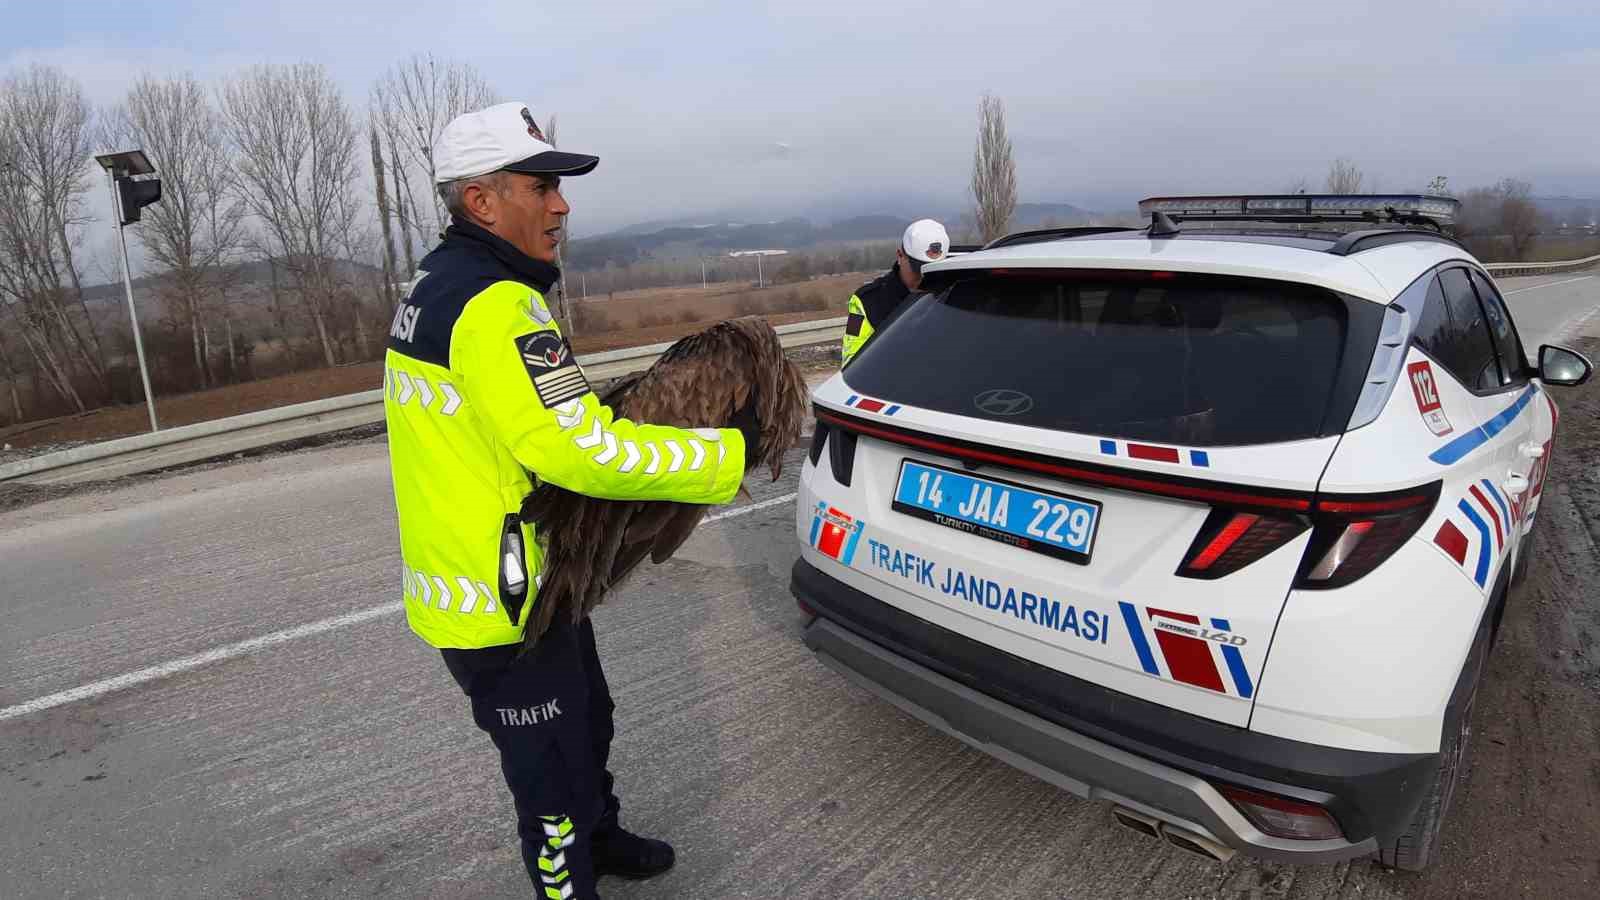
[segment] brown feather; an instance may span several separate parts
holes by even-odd
[[[781,475],[783,455],[797,444],[807,405],[807,387],[798,369],[786,356],[776,333],[764,319],[751,316],[725,321],[676,342],[645,372],[616,381],[599,397],[619,417],[638,423],[693,428],[729,428],[734,413],[744,405],[752,390],[757,392],[757,413],[761,423],[761,455],[745,461],[747,473],[764,465],[775,482]],[[525,501],[522,514],[532,521],[545,555],[541,584],[523,644],[532,646],[558,614],[580,622],[648,556],[656,565],[667,560],[682,546],[705,516],[708,506],[664,501],[612,501],[581,495],[541,482]]]
[[[666,523],[657,535],[651,549],[652,563],[659,564],[664,562],[673,555],[692,534],[704,518],[706,511],[704,507],[682,506],[672,520]]]

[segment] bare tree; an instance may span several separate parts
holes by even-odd
[[[1480,258],[1507,261],[1519,261],[1525,259],[1543,223],[1543,217],[1531,197],[1532,187],[1528,182],[1507,178],[1490,187],[1472,188],[1459,197],[1461,206],[1456,225],[1456,232]]]
[[[373,230],[362,215],[357,193],[351,191],[342,201],[345,207],[338,219],[339,229],[337,244],[344,259],[353,264],[348,267],[350,275],[342,285],[341,295],[347,300],[342,306],[348,315],[358,358],[364,360],[374,359],[369,332],[384,333],[394,311],[390,299],[391,283],[383,268],[368,265],[374,260],[386,266],[383,251]]]
[[[1440,175],[1434,177],[1429,183],[1425,190],[1426,195],[1439,196],[1447,196],[1449,191],[1447,176]]]
[[[384,289],[383,294],[386,305],[392,306],[397,300],[394,285],[396,281],[396,263],[393,239],[392,216],[387,190],[384,161],[376,123],[371,123],[370,128],[370,140],[377,206],[381,228]]]
[[[496,103],[498,96],[479,72],[469,64],[435,59],[431,54],[413,54],[385,73],[373,87],[371,106],[379,127],[391,142],[391,165],[396,194],[404,194],[414,228],[426,249],[447,226],[447,213],[433,188],[435,168],[431,151],[443,129],[455,116]],[[413,172],[428,196],[423,202],[433,211],[430,218],[416,212],[421,206],[411,188]]]
[[[1508,238],[1514,261],[1524,261],[1534,239],[1539,232],[1541,223],[1540,211],[1531,198],[1532,186],[1529,182],[1507,178],[1498,183],[1493,190],[1499,202],[1497,221],[1499,231]]]
[[[1331,194],[1357,194],[1361,192],[1364,180],[1363,172],[1349,159],[1342,157],[1331,163],[1325,184],[1326,191]]]
[[[1003,101],[987,93],[979,104],[979,124],[975,150],[971,186],[974,202],[974,215],[982,242],[988,242],[1005,234],[1017,203],[1016,174],[1011,142],[1007,134]]]
[[[1487,238],[1495,236],[1499,227],[1498,218],[1498,198],[1493,188],[1480,187],[1467,190],[1459,199],[1461,207],[1456,224],[1458,234],[1463,237]]]
[[[72,235],[90,220],[83,211],[83,198],[92,185],[89,176],[93,114],[79,84],[54,67],[35,65],[0,81],[0,121],[4,122],[6,148],[0,156],[10,163],[15,193],[7,199],[18,217],[16,225],[34,233],[18,238],[31,246],[38,279],[32,299],[41,324],[59,335],[66,362],[75,357],[105,391],[110,390],[98,330],[85,305]],[[70,315],[69,306],[76,306],[79,316]]]
[[[407,280],[409,281],[416,269],[416,262],[414,256],[414,237],[411,225],[411,215],[412,205],[407,199],[410,195],[410,189],[404,166],[396,162],[400,157],[396,142],[390,137],[390,171],[394,174],[396,219],[405,256]]]
[[[202,207],[202,231],[210,247],[219,249],[204,281],[221,315],[227,356],[227,369],[229,380],[237,380],[239,373],[234,327],[233,298],[243,282],[240,264],[248,243],[248,234],[244,226],[244,206],[240,203],[215,202]],[[228,183],[232,185],[236,162],[231,145],[225,149],[229,156]]]
[[[116,144],[143,147],[162,177],[162,202],[144,211],[137,234],[150,259],[166,276],[165,292],[173,300],[189,338],[197,377],[201,388],[213,384],[210,362],[210,328],[216,270],[232,258],[241,244],[243,211],[231,190],[235,162],[219,116],[201,83],[190,75],[165,80],[143,77],[132,86],[122,106],[112,113],[107,129]]]
[[[557,317],[564,332],[576,336],[576,324],[572,318],[565,276],[556,284],[556,309],[554,313]],[[568,242],[570,234],[570,215],[563,219],[557,250],[557,263],[564,266],[568,256]],[[558,133],[557,128],[558,122],[556,114],[551,114],[544,131],[547,142],[553,147],[557,147]]]
[[[250,69],[222,89],[222,109],[240,158],[236,188],[247,209],[261,225],[260,239],[269,255],[294,276],[293,288],[315,331],[327,366],[339,362],[330,317],[342,291],[336,259],[359,206],[350,199],[358,187],[358,127],[350,108],[322,66],[304,63],[286,66],[261,65]]]
[[[14,423],[23,421],[24,417],[23,407],[21,403],[19,382],[21,375],[12,362],[4,339],[0,337],[0,376],[3,376],[6,385],[10,411],[9,420]]]
[[[77,86],[55,70],[38,66],[0,81],[0,305],[11,318],[16,332],[40,376],[65,401],[78,411],[87,408],[74,380],[80,365],[89,371],[105,389],[108,384],[94,333],[86,340],[68,305],[74,300],[83,312],[82,296],[67,228],[81,224],[80,202],[86,188],[84,136],[89,126],[89,111]],[[92,321],[83,316],[83,330],[92,327]]]

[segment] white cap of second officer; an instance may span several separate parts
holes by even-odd
[[[921,219],[910,224],[903,234],[902,247],[906,254],[912,258],[925,263],[943,259],[949,250],[949,238],[944,226],[933,219]]]

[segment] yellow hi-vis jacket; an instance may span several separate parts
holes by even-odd
[[[411,630],[435,648],[472,649],[516,643],[536,602],[542,558],[532,525],[520,521],[520,507],[537,480],[600,498],[719,504],[731,500],[743,477],[745,440],[737,429],[680,429],[618,420],[592,391],[542,297],[560,275],[554,266],[532,259],[482,227],[453,221],[442,243],[421,261],[416,279],[394,314],[385,361],[385,416],[402,555],[404,605]]]
[[[891,267],[887,273],[860,287],[850,298],[847,305],[847,322],[841,350],[841,366],[848,363],[878,328],[883,327],[910,293],[900,278],[897,267]]]

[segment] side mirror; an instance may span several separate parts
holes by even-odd
[[[1539,352],[1539,376],[1545,384],[1574,386],[1586,383],[1592,373],[1593,367],[1589,360],[1581,354],[1568,348],[1551,345],[1542,345]]]

